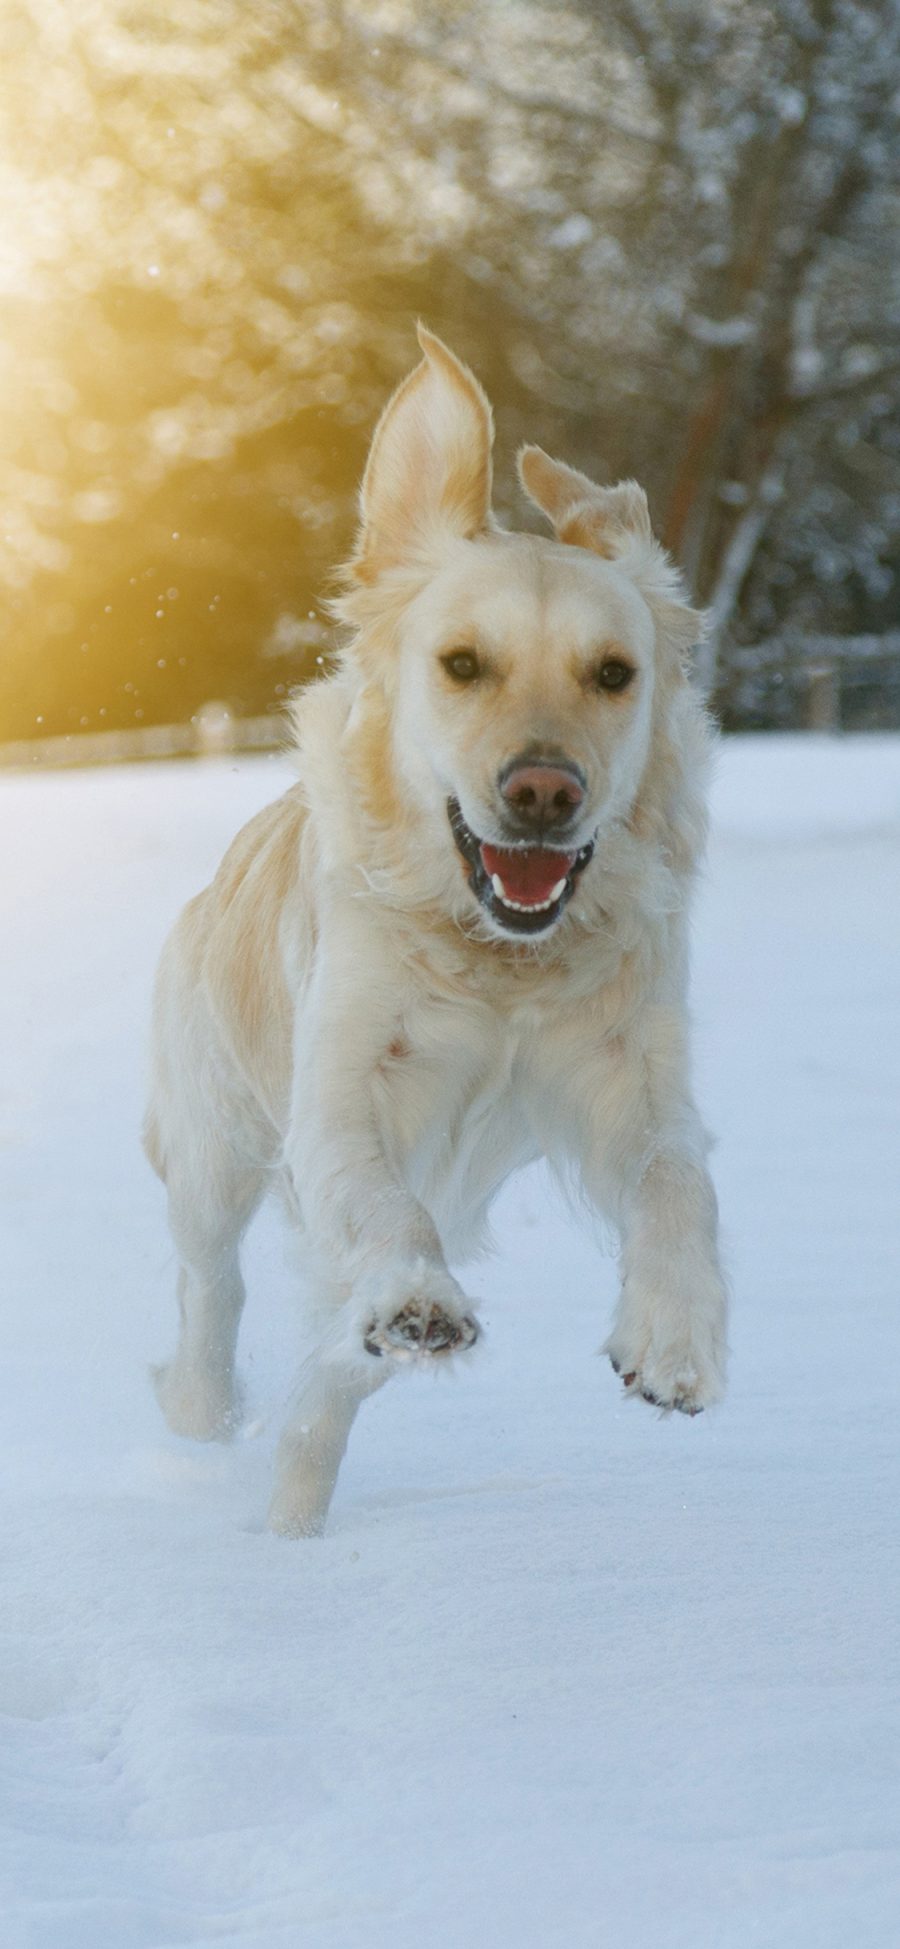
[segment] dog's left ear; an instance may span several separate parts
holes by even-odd
[[[636,537],[649,542],[653,540],[647,498],[635,481],[625,481],[606,489],[576,470],[552,458],[537,446],[524,446],[517,457],[520,480],[528,497],[547,515],[559,539],[610,559],[622,553],[630,538]]]
[[[439,339],[419,325],[418,336],[424,359],[395,392],[376,428],[361,489],[361,529],[350,573],[361,582],[374,582],[382,571],[422,559],[444,531],[469,540],[490,524],[493,425],[489,402],[474,376]]]
[[[682,655],[702,640],[706,625],[703,614],[686,604],[681,576],[653,535],[646,494],[635,481],[624,481],[605,489],[578,471],[550,457],[537,446],[524,446],[518,456],[518,474],[527,496],[547,515],[560,542],[580,547],[622,565],[642,591],[656,615],[661,632]]]

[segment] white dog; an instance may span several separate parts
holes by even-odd
[[[683,668],[701,627],[650,528],[645,496],[633,482],[605,490],[531,446],[519,456],[523,487],[552,523],[556,539],[502,532],[491,518],[491,410],[476,380],[435,337],[420,333],[424,359],[389,402],[375,435],[361,493],[362,525],[339,613],[355,631],[336,675],[304,692],[295,709],[300,782],[238,835],[212,885],[185,909],[165,949],[157,985],[147,1153],[166,1185],[180,1268],[180,1344],[155,1381],[171,1429],[202,1439],[228,1436],[237,1418],[233,1360],[244,1293],[237,1246],[266,1187],[281,1181],[312,1254],[321,1330],[281,1443],[271,1526],[292,1536],[320,1531],[357,1406],[405,1360],[444,1361],[477,1339],[476,1318],[447,1264],[476,1247],[491,1199],[512,1170],[542,1154],[568,1176],[574,1165],[589,1201],[620,1229],[624,1278],[620,1307],[606,1350],[628,1393],[691,1415],[722,1395],[726,1313],[704,1132],[690,1094],[685,1009],[688,895],[703,837],[708,730]]]

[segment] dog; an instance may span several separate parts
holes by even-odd
[[[531,445],[519,454],[520,481],[554,536],[502,530],[491,513],[493,415],[478,381],[440,340],[420,328],[421,362],[389,401],[374,434],[362,485],[360,534],[335,607],[349,634],[338,668],[293,703],[299,782],[239,833],[212,884],[187,906],[164,949],[155,994],[146,1150],[165,1187],[180,1264],[178,1349],[154,1381],[170,1429],[200,1439],[227,1438],[240,1419],[233,1364],[243,1299],[239,1239],[267,1186],[281,1184],[309,1255],[316,1351],[305,1363],[278,1453],[270,1527],[292,1537],[320,1533],[357,1407],[405,1362],[447,1363],[475,1345],[477,1313],[448,1267],[479,1249],[491,1200],[512,1171],[543,1155],[620,1234],[623,1291],[605,1350],[628,1395],[692,1416],[723,1395],[727,1306],[704,1130],[690,1093],[686,1007],[688,902],[703,842],[711,731],[686,669],[703,624],[651,529],[645,494],[633,481],[605,488]]]

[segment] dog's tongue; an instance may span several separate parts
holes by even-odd
[[[507,897],[521,905],[539,905],[548,901],[560,882],[564,882],[576,858],[576,854],[542,848],[502,849],[482,842],[481,851],[483,863],[491,879],[498,878]]]

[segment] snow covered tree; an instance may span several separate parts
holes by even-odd
[[[505,0],[260,0],[189,0],[172,15],[107,0],[70,10],[51,0],[19,0],[0,21],[0,178],[5,214],[3,363],[8,407],[0,456],[0,576],[13,652],[0,676],[0,714],[9,732],[185,714],[211,693],[260,709],[314,666],[322,625],[309,611],[348,539],[367,431],[385,394],[413,357],[417,310],[478,367],[499,410],[501,507],[513,511],[512,448],[532,438],[604,479],[634,472],[647,484],[656,521],[716,618],[708,672],[727,722],[785,720],[805,710],[801,639],[883,633],[895,618],[900,546],[900,253],[900,0],[608,0]]]

